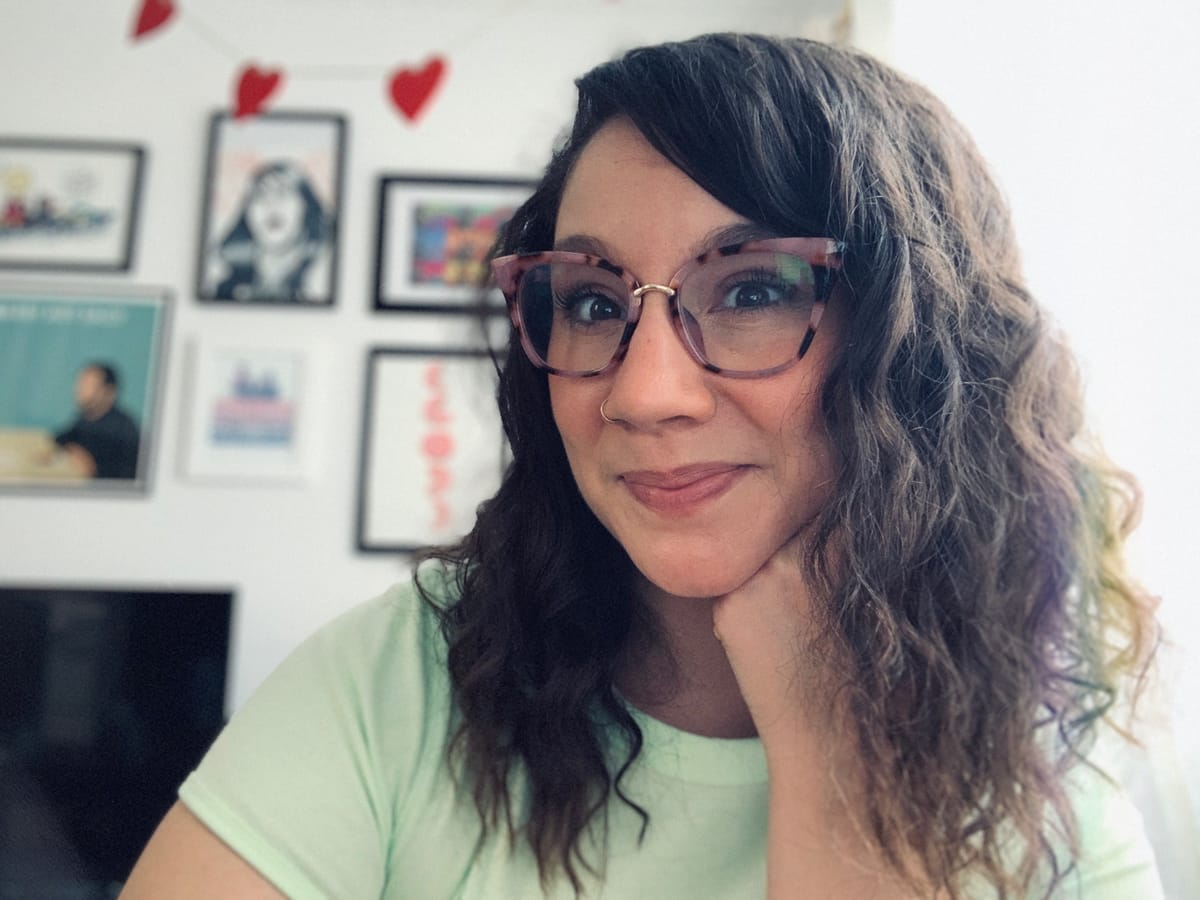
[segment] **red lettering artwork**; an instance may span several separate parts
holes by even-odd
[[[421,452],[427,465],[427,476],[426,492],[433,515],[431,526],[435,532],[445,529],[450,523],[452,511],[448,496],[453,486],[454,474],[449,464],[455,449],[454,437],[450,430],[452,420],[446,401],[446,392],[443,380],[443,364],[434,362],[425,367],[423,382],[426,388],[426,399],[422,406],[423,423],[426,429],[420,444]]]

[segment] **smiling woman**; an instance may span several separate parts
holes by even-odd
[[[1082,443],[1081,396],[1068,351],[1022,283],[1007,211],[971,143],[935,98],[865,55],[816,43],[742,35],[716,35],[636,50],[583,76],[573,130],[499,239],[494,267],[514,324],[498,397],[513,463],[462,543],[429,551],[414,580],[328,626],[290,658],[236,717],[192,778],[128,884],[131,898],[165,889],[345,897],[810,897],[855,898],[1085,896],[1090,899],[1162,896],[1152,854],[1127,798],[1087,757],[1112,701],[1143,673],[1156,632],[1148,601],[1124,573],[1120,549],[1137,496],[1128,479]]]
[[[777,366],[778,334],[793,334],[782,358],[787,369],[761,379],[725,378],[698,365],[672,322],[699,321],[713,316],[670,313],[667,294],[656,288],[640,295],[640,313],[619,365],[603,377],[550,379],[550,403],[574,479],[589,509],[626,550],[638,571],[666,592],[688,597],[717,598],[740,586],[815,516],[833,479],[833,456],[821,414],[819,393],[837,340],[836,305],[802,361],[800,355],[814,304],[782,305],[763,326],[758,307],[740,313],[730,342],[751,344],[750,366],[769,371]],[[628,119],[619,116],[601,128],[578,157],[564,191],[557,218],[555,244],[592,242],[608,256],[651,282],[666,281],[682,264],[729,239],[716,236],[753,224],[718,201],[656,150]],[[710,339],[703,344],[707,356],[718,354],[724,343]],[[610,198],[637,198],[635,215],[622,203],[614,204]],[[681,284],[677,301],[687,305],[687,287]]]

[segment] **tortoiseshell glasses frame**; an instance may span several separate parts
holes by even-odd
[[[623,268],[598,256],[572,251],[524,252],[492,260],[492,268],[527,357],[534,366],[561,377],[595,377],[613,370],[624,357],[641,314],[643,294],[657,291],[667,297],[673,329],[693,359],[707,371],[734,378],[763,378],[793,367],[809,349],[840,272],[844,245],[830,238],[788,237],[748,241],[712,249],[686,262],[666,284],[642,283]]]

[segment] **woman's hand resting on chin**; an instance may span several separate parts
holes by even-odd
[[[864,831],[866,804],[860,787],[854,732],[844,709],[833,703],[832,650],[813,639],[822,626],[802,561],[809,535],[802,530],[785,544],[746,583],[714,603],[713,630],[723,646],[764,747],[769,771],[768,900],[821,897],[837,900],[900,900],[916,896],[882,860]]]
[[[773,750],[783,754],[791,741],[808,741],[806,735],[815,728],[819,730],[826,705],[820,697],[824,662],[813,657],[810,641],[814,625],[814,600],[801,563],[806,546],[806,531],[801,531],[784,544],[750,579],[734,591],[718,599],[713,608],[714,632],[723,645],[770,761]]]

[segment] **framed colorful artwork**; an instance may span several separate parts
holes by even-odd
[[[453,541],[473,528],[477,504],[496,492],[506,460],[506,446],[495,400],[496,369],[487,352],[464,349],[395,348],[377,347],[369,351],[357,508],[357,546],[363,552],[409,552],[423,546]]]
[[[0,268],[75,271],[128,271],[131,266],[145,156],[142,146],[117,142],[55,140],[32,138],[0,138]]]
[[[196,292],[201,301],[246,305],[278,305],[291,308],[330,307],[336,300],[339,229],[346,124],[343,117],[335,114],[288,112],[237,119],[226,113],[215,113],[211,118]]]
[[[145,492],[148,486],[156,431],[168,326],[169,296],[165,290],[119,288],[86,290],[35,286],[0,285],[0,488],[17,489]]]
[[[328,360],[325,348],[312,345],[283,345],[265,342],[199,340],[190,348],[191,394],[183,464],[184,475],[191,478],[262,483],[302,483],[312,477],[319,462],[320,417],[325,408]]]
[[[374,309],[380,311],[464,312],[477,310],[488,278],[486,258],[502,226],[531,194],[535,186],[532,181],[398,175],[386,175],[379,181]],[[488,296],[503,310],[499,291]]]

